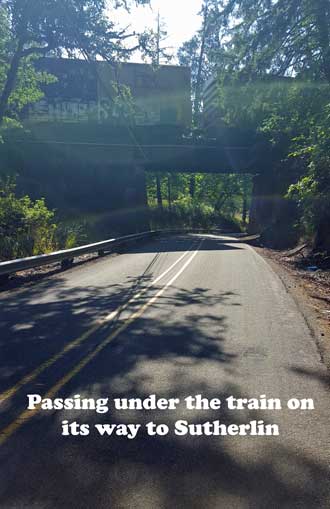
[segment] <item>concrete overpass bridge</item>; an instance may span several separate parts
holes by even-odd
[[[179,128],[172,126],[115,127],[106,124],[45,123],[30,122],[25,124],[25,131],[11,132],[6,141],[0,148],[1,159],[8,168],[12,168],[19,175],[18,188],[23,193],[27,193],[33,198],[45,197],[49,206],[59,210],[71,209],[88,213],[92,210],[96,213],[107,211],[131,211],[123,222],[124,226],[119,228],[118,233],[139,230],[137,212],[145,210],[147,205],[146,192],[146,172],[244,174],[260,175],[265,167],[265,159],[268,149],[267,145],[253,133],[237,130],[224,129],[217,138],[204,138],[193,136]],[[145,224],[145,213],[141,212],[141,222]]]
[[[18,131],[9,141],[9,145],[24,154],[23,166],[29,162],[39,163],[45,157],[48,165],[52,163],[52,157],[56,162],[57,166],[69,164],[72,169],[82,164],[94,167],[107,167],[111,172],[120,168],[140,168],[146,171],[157,172],[218,173],[248,173],[255,174],[262,171],[262,162],[265,146],[254,133],[232,129],[224,129],[218,138],[196,137],[172,126],[117,127],[95,124],[80,125],[51,123],[47,124],[30,123],[26,125],[27,130],[24,135]]]

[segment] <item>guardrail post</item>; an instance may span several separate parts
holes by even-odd
[[[90,253],[98,253],[99,256],[103,256],[109,252],[114,252],[121,253],[126,247],[139,241],[161,235],[163,231],[149,231],[138,234],[134,234],[115,239],[110,239],[92,244],[77,247],[46,254],[7,261],[0,262],[0,284],[8,279],[9,275],[25,270],[55,263],[60,263],[63,270],[71,267],[76,257]],[[165,233],[171,233],[169,231]]]
[[[0,275],[0,286],[6,284],[8,282],[9,278],[9,274],[2,274],[4,275]]]
[[[61,265],[62,269],[66,269],[72,267],[74,260],[74,258],[69,258],[71,259],[66,259],[62,260]]]

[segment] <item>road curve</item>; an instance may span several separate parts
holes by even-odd
[[[21,289],[1,293],[0,328],[0,508],[16,508],[199,509],[330,508],[330,444],[329,433],[330,401],[328,377],[311,333],[294,301],[272,269],[252,248],[233,239],[206,235],[177,235],[134,246],[127,253],[85,264]],[[181,400],[176,409],[136,410],[111,410],[105,414],[81,410],[26,410],[28,393],[50,398],[127,398],[146,398],[151,395]],[[279,436],[223,435],[210,434],[180,436],[174,432],[176,423],[183,420],[190,424],[219,423],[228,428],[253,422],[278,426]],[[282,410],[259,409],[229,410],[224,403],[228,397],[259,399],[264,396],[281,400]],[[123,436],[100,436],[94,426],[101,423],[142,425],[134,439]],[[221,409],[186,409],[184,401],[189,395],[222,400]],[[91,432],[88,436],[61,436],[63,420],[88,424]],[[148,436],[143,426],[150,421],[167,424],[170,431],[166,436]],[[287,401],[292,400],[314,400],[315,410],[293,410],[287,408]]]

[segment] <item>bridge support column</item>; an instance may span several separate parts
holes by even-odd
[[[262,231],[271,224],[274,211],[274,204],[275,198],[272,191],[272,187],[269,181],[269,176],[265,177],[261,175],[254,176],[253,182],[252,201],[251,203],[249,225],[248,230],[250,234],[258,233]]]
[[[134,165],[129,168],[124,168],[129,176],[129,183],[125,189],[124,206],[128,213],[128,219],[131,226],[132,233],[150,229],[149,228],[149,219],[147,198],[146,177],[143,166],[139,165]]]
[[[294,227],[297,212],[296,203],[284,198],[284,195],[287,188],[283,187],[281,180],[276,173],[270,172],[255,177],[253,183],[253,191],[248,232],[251,233],[262,233],[262,239],[264,244],[270,247],[279,249],[289,247],[297,242],[297,232]]]

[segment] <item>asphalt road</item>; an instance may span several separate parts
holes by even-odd
[[[312,336],[297,306],[271,268],[251,247],[226,239],[207,236],[177,236],[137,245],[127,253],[85,264],[28,287],[0,293],[0,401],[0,508],[24,508],[199,509],[330,508],[330,443],[329,435],[330,401],[328,377]],[[91,410],[27,410],[27,394],[39,394],[44,398],[109,398],[109,413],[101,413]],[[258,422],[260,432],[273,423],[278,426],[279,436],[223,435],[178,435],[175,431],[176,423],[182,420],[190,424],[212,423],[208,428],[213,434],[216,420],[227,430],[252,422]],[[151,395],[181,400],[175,409],[115,410],[113,398],[146,398]],[[230,396],[247,399],[279,398],[282,403],[281,411],[264,408],[229,410],[225,403]],[[94,425],[101,424],[140,425],[135,439],[117,435],[101,436]],[[220,409],[186,409],[184,398],[195,395],[222,400]],[[89,435],[61,436],[63,421],[89,425]],[[163,436],[149,436],[144,426],[148,422],[168,425],[169,433]],[[287,401],[292,400],[314,400],[315,410],[293,410],[287,408]]]

